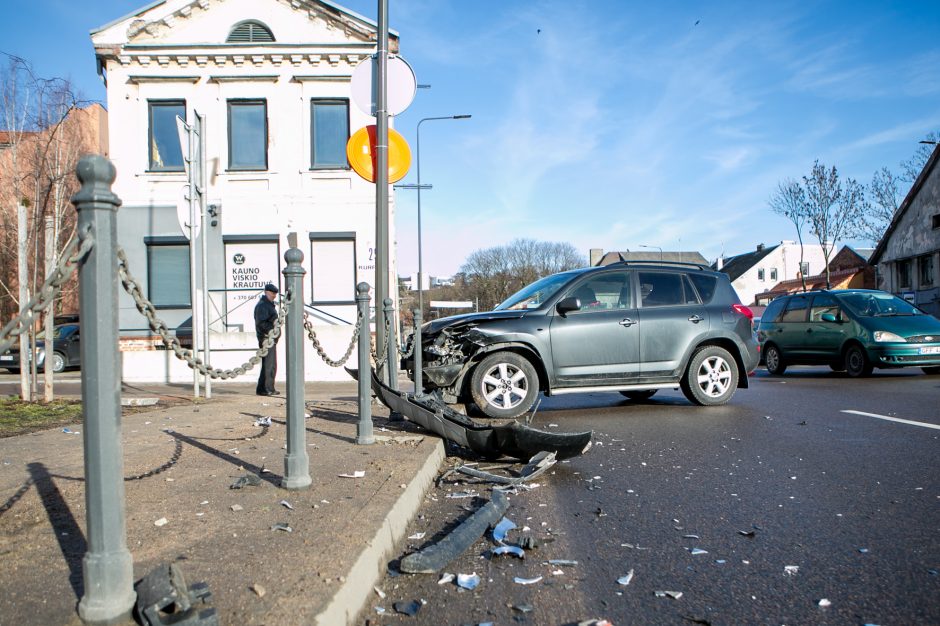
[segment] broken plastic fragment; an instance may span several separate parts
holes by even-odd
[[[290,510],[293,510],[294,508],[289,502],[285,500],[280,500],[280,504]]]
[[[440,585],[447,584],[455,580],[455,575],[450,573],[444,573],[438,581],[437,584]]]
[[[832,603],[828,599],[824,598],[819,600],[818,605],[819,606],[823,608],[830,607]]]
[[[495,556],[506,554],[511,554],[519,558],[524,558],[524,552],[522,548],[517,546],[512,546],[502,545],[491,550],[491,554]]]
[[[688,535],[684,535],[683,538],[690,539],[699,539],[701,538],[697,535],[695,534],[686,534]]]
[[[357,470],[351,474],[345,473],[337,475],[340,477],[353,478],[363,478],[365,475],[365,471]]]
[[[395,611],[401,614],[407,615],[412,617],[416,615],[420,609],[422,605],[419,601],[415,600],[409,602],[400,601],[393,604]]]
[[[285,523],[276,523],[270,527],[270,530],[274,531],[278,530],[290,533],[293,529],[289,525]]]
[[[519,476],[510,478],[487,472],[465,465],[456,468],[456,471],[489,481],[512,486],[518,486],[534,478],[543,473],[557,462],[555,452],[542,451],[532,457],[527,464],[520,472]]]
[[[247,486],[261,486],[261,481],[260,477],[253,473],[248,473],[240,477],[229,487],[232,489],[240,489]]]
[[[377,587],[374,586],[373,588],[376,594],[377,595],[382,599],[386,599],[386,594],[382,590]]]
[[[755,537],[756,533],[752,530],[740,530],[739,529],[738,534],[746,537],[751,538]]]
[[[706,550],[698,548],[691,548],[690,551],[693,556],[697,555],[708,554]]]
[[[163,517],[154,522],[154,526],[160,527],[165,526],[168,522],[167,518]]]
[[[254,426],[271,426],[272,424],[271,417],[267,416],[258,418],[254,423]]]
[[[791,565],[787,565],[784,569],[784,574],[788,576],[792,576],[797,574],[799,570],[799,566]]]
[[[683,592],[675,591],[671,591],[666,590],[662,591],[654,591],[655,596],[660,598],[667,597],[678,600],[683,596]]]
[[[418,540],[422,539],[426,536],[426,532],[418,532],[408,537],[408,539]]]
[[[475,492],[459,492],[455,493],[450,493],[446,494],[446,498],[453,499],[458,499],[471,498],[476,496],[478,494]]]
[[[480,582],[480,576],[474,572],[474,573],[468,575],[464,574],[458,574],[456,578],[457,584],[459,587],[470,590],[476,589]]]
[[[577,566],[579,561],[574,560],[558,559],[552,559],[548,560],[549,565],[564,566]]]
[[[524,585],[528,585],[537,583],[542,580],[542,576],[538,576],[533,578],[514,577],[514,582],[518,584]]]
[[[507,518],[503,517],[493,530],[493,539],[499,543],[503,543],[509,530],[517,528],[516,524]]]
[[[529,613],[534,610],[534,606],[530,604],[522,604],[520,605],[513,605],[511,608],[516,611],[523,613]]]
[[[617,580],[618,584],[625,586],[629,585],[632,580],[634,576],[634,569],[630,569],[626,575],[622,577]]]
[[[234,504],[230,507],[233,512],[237,512],[243,510],[242,506],[238,504]]]
[[[377,606],[375,608],[376,613],[382,615],[380,614],[384,614],[386,611],[385,607]]]

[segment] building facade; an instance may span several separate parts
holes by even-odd
[[[897,294],[935,316],[940,317],[940,235],[940,153],[940,146],[937,146],[897,211],[871,258],[871,263],[877,266],[879,288]]]
[[[727,274],[742,303],[748,305],[757,304],[759,294],[772,290],[777,283],[786,280],[799,278],[801,273],[806,277],[825,272],[826,260],[822,245],[805,243],[801,246],[793,241],[783,241],[779,244],[768,246],[759,243],[755,250],[730,257],[720,257],[712,267]],[[837,246],[833,243],[830,247],[830,259]]]
[[[212,364],[219,368],[240,364],[257,348],[251,311],[266,282],[283,287],[282,273],[288,233],[297,233],[303,256],[305,309],[327,351],[342,354],[356,324],[355,285],[363,281],[375,286],[375,212],[375,186],[356,175],[347,163],[346,144],[351,132],[376,121],[351,101],[350,77],[355,66],[375,53],[377,24],[331,2],[320,0],[165,0],[152,3],[91,33],[99,70],[107,86],[111,158],[118,171],[113,191],[124,201],[118,213],[118,241],[127,254],[130,268],[164,321],[182,337],[192,332],[191,267],[196,266],[195,285],[208,291],[209,344]],[[207,272],[202,276],[197,255],[191,255],[185,136],[182,141],[177,116],[193,127],[202,122],[206,224],[197,219],[196,241],[205,236]],[[193,376],[184,365],[159,354],[125,354],[125,379],[185,380]],[[120,294],[120,334],[144,348],[153,334],[128,295]],[[306,357],[308,380],[345,377],[310,351]],[[394,250],[389,263],[388,293],[396,294]],[[394,199],[390,192],[390,240],[394,241]],[[398,52],[398,36],[390,34],[390,52]]]

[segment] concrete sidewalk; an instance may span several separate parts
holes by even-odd
[[[182,394],[166,407],[168,396],[153,410],[123,417],[127,544],[133,558],[135,580],[162,563],[178,562],[189,583],[207,582],[222,624],[352,624],[371,593],[444,458],[444,442],[407,422],[388,423],[385,407],[373,406],[376,445],[356,445],[356,383],[308,383],[307,388],[307,440],[313,486],[300,492],[281,489],[286,441],[286,398],[255,396],[252,385],[214,384],[213,399],[194,404]],[[56,429],[0,440],[0,588],[0,624],[81,624],[75,608],[83,593],[82,558],[86,550],[82,436]],[[231,489],[233,481],[251,471],[263,478],[260,486]],[[125,397],[147,397],[147,388],[126,389]],[[262,417],[271,417],[271,426],[254,425]],[[340,477],[364,470],[363,478]],[[271,529],[285,523],[291,531]]]

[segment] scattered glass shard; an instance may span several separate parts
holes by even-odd
[[[516,528],[516,524],[504,516],[493,530],[493,536],[494,540],[500,543],[504,541],[509,530]]]
[[[627,574],[617,580],[618,584],[625,586],[629,585],[632,580],[634,576],[634,569],[631,568]]]
[[[523,613],[529,613],[534,610],[534,606],[530,604],[521,604],[519,605],[513,605],[511,608],[516,611]]]
[[[831,601],[825,598],[823,598],[819,600],[818,605],[819,606],[823,608],[830,607],[832,603],[831,602]]]
[[[462,499],[475,497],[478,494],[475,492],[457,492],[455,493],[450,493],[446,494],[446,498],[453,499]]]
[[[690,551],[693,556],[705,554],[709,554],[706,550],[698,548],[691,548]]]
[[[683,538],[690,539],[700,539],[700,537],[698,535],[694,534],[687,534],[683,536]]]
[[[480,582],[480,576],[474,573],[468,575],[464,574],[458,574],[456,578],[457,584],[459,587],[470,590],[476,589]]]
[[[418,540],[422,539],[426,536],[426,532],[418,532],[408,537],[408,539]]]
[[[286,500],[281,500],[280,503],[281,505],[290,510],[292,510],[295,508]]]
[[[491,552],[492,555],[497,556],[507,554],[511,554],[519,558],[524,558],[524,552],[522,548],[517,546],[502,545],[492,549]]]
[[[667,597],[678,600],[683,596],[683,592],[663,590],[664,591],[654,591],[655,596],[660,598]]]
[[[268,416],[258,418],[254,423],[254,426],[271,426],[272,424],[271,418],[272,417]]]
[[[784,574],[788,576],[792,576],[797,574],[799,570],[799,566],[791,565],[787,565],[784,569]]]
[[[450,573],[444,573],[438,581],[437,585],[447,584],[455,580],[455,575]]]
[[[755,537],[756,533],[752,530],[740,530],[739,529],[738,534],[746,537],[751,538]]]
[[[558,559],[552,559],[548,560],[549,565],[564,566],[577,566],[579,561],[574,560]]]
[[[538,577],[530,578],[514,577],[514,582],[518,584],[524,585],[528,585],[537,583],[542,580],[542,576],[536,576]]]
[[[165,526],[168,522],[167,518],[163,517],[154,522],[154,526],[160,527]]]
[[[238,504],[234,504],[230,507],[233,512],[237,512],[243,510],[242,506]]]
[[[270,530],[275,531],[282,531],[290,533],[294,530],[286,523],[276,523],[270,527]]]

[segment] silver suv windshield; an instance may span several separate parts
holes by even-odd
[[[517,292],[495,307],[495,310],[520,310],[537,308],[554,295],[563,286],[570,281],[577,272],[573,271],[551,275],[538,280]]]
[[[891,294],[885,293],[867,293],[859,292],[857,293],[840,294],[839,298],[852,312],[861,317],[879,317],[898,316],[921,315],[921,311],[906,301]]]

